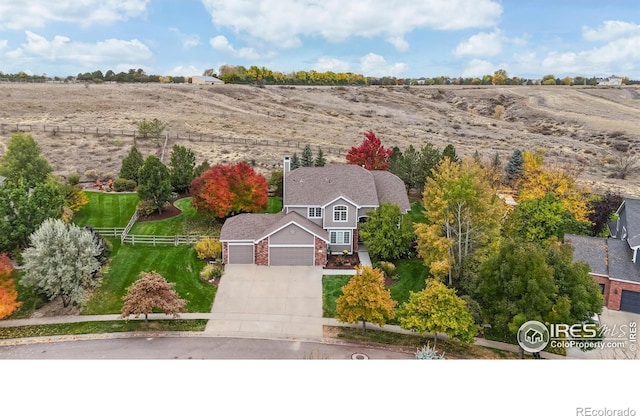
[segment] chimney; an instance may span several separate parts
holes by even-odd
[[[290,172],[291,168],[291,164],[290,159],[287,155],[287,157],[284,157],[283,166],[283,174],[285,174],[285,175]]]

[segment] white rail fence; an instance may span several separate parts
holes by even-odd
[[[150,245],[154,246],[171,245],[177,246],[182,245],[192,245],[206,238],[218,238],[218,236],[211,235],[207,236],[195,235],[175,235],[171,236],[151,235],[125,234],[125,228],[119,227],[94,227],[93,229],[104,237],[120,238],[121,242],[134,245]]]

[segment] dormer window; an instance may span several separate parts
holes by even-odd
[[[348,218],[348,210],[347,206],[343,205],[336,205],[333,209],[333,218],[334,222],[347,222]]]
[[[320,207],[311,207],[309,208],[308,209],[308,218],[321,218],[322,216],[322,208]]]

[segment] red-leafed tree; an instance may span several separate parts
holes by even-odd
[[[383,147],[380,140],[373,131],[369,131],[364,134],[365,138],[359,147],[352,147],[346,156],[348,163],[359,165],[368,170],[387,170],[389,167],[389,159],[393,152],[393,149]]]
[[[258,212],[264,210],[267,206],[268,189],[266,179],[260,174],[256,172],[247,163],[241,162],[234,165],[216,165],[208,169],[200,176],[191,182],[191,192],[193,197],[192,204],[199,212],[210,213],[216,217],[223,218],[244,212]]]
[[[175,317],[179,317],[179,312],[185,312],[186,300],[180,298],[174,289],[175,283],[170,283],[166,281],[164,277],[154,271],[149,273],[145,272],[140,273],[140,278],[127,288],[127,294],[123,297],[124,303],[121,313],[122,317],[127,318],[131,315],[137,317],[141,315],[145,315],[145,321],[148,321],[148,314],[152,313],[154,309],[160,310],[164,313]]]
[[[0,319],[10,315],[18,308],[23,304],[17,301],[17,292],[11,275],[13,271],[12,263],[6,254],[2,253],[0,256]]]

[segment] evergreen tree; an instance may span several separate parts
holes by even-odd
[[[325,166],[327,161],[321,148],[318,148],[318,152],[315,159],[314,164],[317,167],[321,167]]]
[[[290,163],[290,169],[292,170],[296,169],[301,166],[299,157],[298,157],[297,153],[294,152],[291,158]]]
[[[181,192],[189,189],[191,182],[194,178],[195,160],[195,156],[191,150],[183,146],[174,145],[171,155],[169,168],[172,187],[177,192]]]
[[[459,162],[459,159],[456,153],[455,148],[452,144],[448,144],[443,150],[442,155],[443,158],[448,157],[451,161],[455,163]]]
[[[171,184],[169,171],[165,165],[156,156],[150,155],[145,161],[139,171],[139,180],[138,193],[141,201],[148,201],[160,213],[164,205],[170,198],[172,189]]]
[[[194,169],[194,178],[196,178],[200,176],[207,170],[210,168],[210,164],[206,160],[204,161]]]
[[[524,169],[524,158],[522,152],[518,149],[513,151],[513,153],[506,167],[506,177],[510,184],[513,184],[519,180],[522,176]]]
[[[304,148],[301,155],[300,164],[303,167],[312,167],[314,163],[313,164],[314,161],[312,152],[311,148],[309,144],[306,144]]]
[[[144,161],[142,156],[134,145],[126,157],[122,161],[121,169],[119,175],[120,178],[125,179],[132,180],[138,183],[138,172]]]

